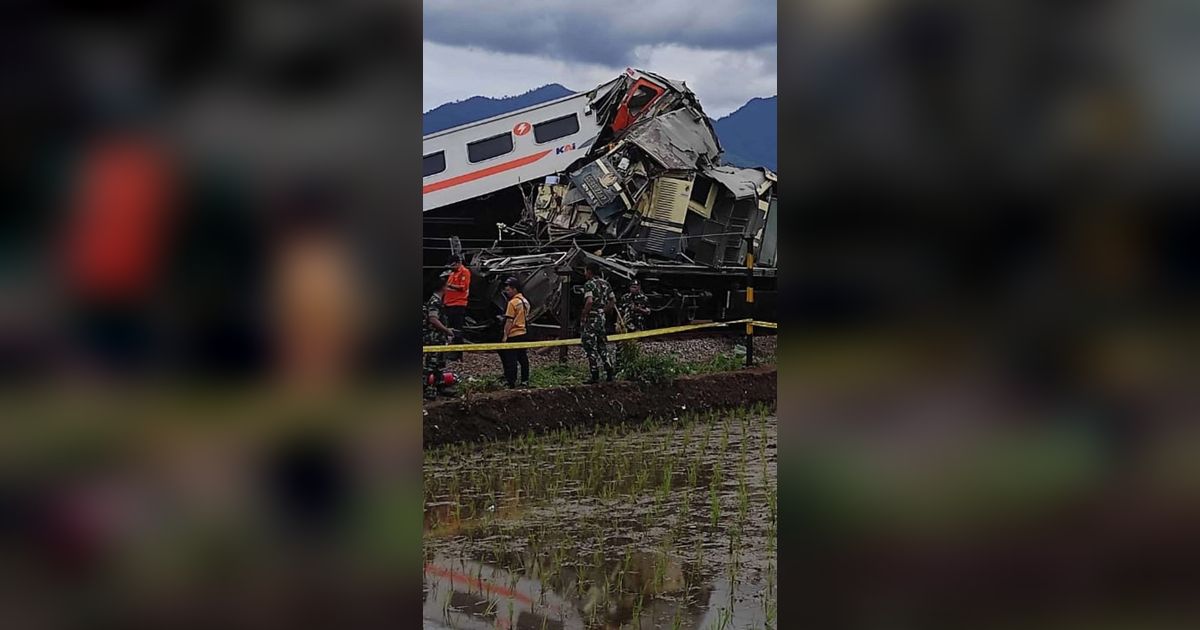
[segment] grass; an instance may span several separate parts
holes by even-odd
[[[530,387],[535,388],[547,388],[580,385],[586,382],[589,377],[587,367],[570,363],[564,364],[555,363],[544,366],[530,367]],[[507,389],[507,384],[502,375],[497,374],[471,378],[462,382],[461,391],[466,395],[498,391]]]
[[[640,354],[621,366],[622,377],[628,380],[650,384],[656,384],[666,382],[683,375],[692,373],[687,364],[670,355],[647,354]]]
[[[623,357],[619,364],[619,371],[624,379],[649,384],[656,384],[668,381],[679,376],[734,371],[744,366],[744,360],[731,353],[720,353],[708,359],[695,361],[682,360],[672,355],[644,352],[637,346],[627,346],[622,348]]]
[[[744,366],[744,359],[731,352],[721,353],[707,359],[690,361],[666,354],[644,352],[635,344],[619,344],[616,349],[618,371],[621,379],[648,384],[659,384],[684,375],[705,374],[738,370]],[[530,386],[534,389],[582,385],[589,379],[588,367],[575,363],[553,363],[542,366],[530,367]],[[474,377],[463,381],[460,388],[464,395],[470,395],[504,390],[508,388],[501,373]]]

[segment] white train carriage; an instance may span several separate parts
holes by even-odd
[[[564,170],[591,148],[604,126],[589,109],[589,93],[583,92],[507,114],[428,135],[423,138],[423,210],[427,211],[523,183],[527,183]]]
[[[617,131],[628,125],[669,89],[684,89],[659,76],[627,68],[625,75],[587,92],[582,92],[510,113],[430,134],[423,137],[423,211],[428,211],[562,172],[591,149],[606,125]],[[619,86],[625,91],[615,111],[610,110],[608,120],[591,108]]]

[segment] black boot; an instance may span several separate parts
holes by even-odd
[[[607,382],[613,382],[615,374],[615,368],[606,368],[606,377]]]
[[[595,384],[599,382],[599,370],[592,370],[590,379],[585,383],[590,384]]]

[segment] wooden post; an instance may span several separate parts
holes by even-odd
[[[754,308],[754,254],[752,250],[753,242],[753,236],[746,236],[747,249],[746,254],[746,266],[747,272],[746,291],[747,317],[752,320],[746,323],[746,367],[752,367],[754,363],[754,330],[753,326]]]

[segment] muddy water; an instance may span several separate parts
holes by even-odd
[[[776,418],[763,408],[689,417],[636,429],[613,427],[592,432],[568,431],[474,448],[443,448],[427,453],[425,463],[425,619],[428,628],[776,628]]]

